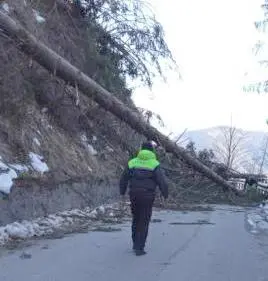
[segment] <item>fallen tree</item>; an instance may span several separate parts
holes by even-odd
[[[67,83],[77,88],[86,95],[91,98],[102,107],[126,123],[132,128],[149,139],[154,140],[159,143],[169,152],[173,153],[177,158],[182,159],[188,164],[192,166],[195,170],[203,174],[208,178],[227,189],[237,191],[234,187],[213,171],[199,161],[188,154],[183,148],[179,147],[167,137],[162,134],[143,120],[141,116],[138,113],[134,112],[114,96],[77,68],[44,44],[29,32],[18,22],[14,20],[8,15],[1,11],[0,12],[0,31],[12,40],[18,49],[29,56],[53,74],[62,79]]]

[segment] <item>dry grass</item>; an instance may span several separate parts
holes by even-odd
[[[131,142],[136,147],[140,142],[141,137],[137,135],[127,126],[123,124],[110,114],[100,109],[96,104],[56,78],[17,50],[13,43],[2,34],[0,45],[0,59],[1,63],[0,78],[0,155],[8,162],[29,162],[28,156],[29,150],[43,155],[50,169],[50,177],[54,177],[58,180],[80,176],[86,176],[92,172],[101,177],[107,175],[112,176],[120,170],[120,165],[126,161],[128,147]],[[31,32],[54,50],[66,58],[72,63],[93,77],[97,75],[96,46],[90,42],[85,24],[80,18],[76,18],[67,10],[63,10],[52,1],[26,1],[26,6],[19,0],[8,0],[12,17],[16,18]],[[81,144],[80,135],[85,132],[89,140],[95,135],[99,139],[93,146],[98,152],[97,157],[91,155],[88,150]],[[44,24],[38,24],[35,19],[32,8],[37,9],[46,20]],[[40,148],[32,141],[35,136],[41,143]],[[48,109],[44,112],[44,108]]]

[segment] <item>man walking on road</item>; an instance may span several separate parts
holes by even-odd
[[[129,185],[129,193],[131,205],[132,217],[132,233],[133,249],[138,257],[147,253],[144,250],[148,232],[149,223],[151,218],[153,205],[157,186],[159,187],[162,195],[166,200],[168,196],[168,186],[165,178],[160,169],[160,163],[156,160],[155,145],[152,141],[143,144],[137,156],[128,162],[128,166],[123,173],[120,180],[120,194],[124,196]]]

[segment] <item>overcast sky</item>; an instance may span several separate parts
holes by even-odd
[[[252,48],[260,36],[254,27],[254,21],[262,18],[262,12],[260,8],[261,0],[228,0],[224,1],[214,0],[165,0],[151,0],[157,18],[162,24],[166,33],[166,39],[181,70],[183,81],[179,81],[178,76],[174,73],[167,73],[168,79],[167,84],[159,80],[155,82],[152,92],[146,88],[137,89],[133,97],[137,105],[158,112],[172,132],[179,132],[186,128],[190,130],[220,125],[230,125],[231,115],[234,124],[239,127],[250,130],[268,130],[265,120],[268,116],[268,95],[260,95],[256,93],[244,93],[242,90],[245,79],[244,74],[248,71],[251,76],[258,74],[254,67],[257,59],[253,57]]]

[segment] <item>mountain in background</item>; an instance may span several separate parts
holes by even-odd
[[[197,148],[200,149],[209,148],[213,148],[213,144],[217,138],[221,135],[222,126],[218,126],[220,127],[215,127],[198,130],[188,131],[185,134],[184,139],[187,139],[186,138],[195,142]],[[246,136],[247,144],[249,150],[257,150],[261,148],[263,144],[264,139],[268,134],[268,132],[256,131],[246,131],[241,129],[245,135]]]
[[[190,140],[194,142],[197,149],[200,150],[207,148],[207,149],[211,149],[215,148],[215,142],[222,137],[222,129],[225,127],[219,126],[220,127],[215,127],[203,129],[199,130],[187,131],[183,137],[183,143],[184,147]],[[246,151],[246,156],[245,154],[246,161],[252,163],[258,161],[260,162],[262,157],[265,145],[265,139],[268,134],[268,132],[256,131],[251,131],[241,130],[245,136],[245,140],[242,148]],[[266,158],[264,166],[264,172],[268,171],[268,162]]]

